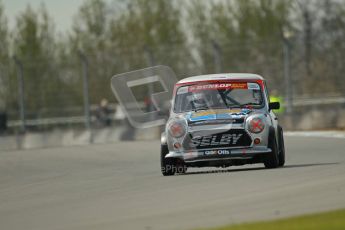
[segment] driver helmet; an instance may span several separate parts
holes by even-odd
[[[198,108],[201,107],[207,107],[211,106],[212,102],[211,100],[211,96],[208,94],[206,94],[202,92],[198,92],[193,94],[193,102],[194,106]]]

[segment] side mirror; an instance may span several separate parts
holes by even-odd
[[[280,109],[280,103],[278,102],[270,102],[269,105],[269,110],[276,110]]]

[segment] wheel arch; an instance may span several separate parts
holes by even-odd
[[[162,132],[161,135],[161,145],[167,145],[167,137],[165,132]]]

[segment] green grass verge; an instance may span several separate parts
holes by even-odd
[[[268,221],[249,223],[240,224],[208,229],[209,230],[345,230],[345,210],[339,210],[337,211],[327,212],[323,213],[294,217],[285,219],[281,219],[272,221]]]

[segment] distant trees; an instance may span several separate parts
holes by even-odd
[[[211,73],[215,71],[213,60],[215,54],[212,49],[216,52],[220,48],[222,58],[221,60],[222,72],[254,72],[263,74],[276,83],[281,80],[281,53],[283,30],[285,28],[290,28],[289,16],[291,8],[291,1],[275,0],[277,1],[263,0],[255,1],[248,0],[244,1],[221,1],[216,3],[210,4],[203,1],[194,1],[190,7],[189,16],[191,23],[191,27],[195,36],[202,59],[201,66],[205,68],[205,71]]]
[[[5,17],[4,12],[4,8],[1,1],[0,2],[0,112],[6,108],[10,100],[9,90],[8,86],[10,82],[9,75],[9,70],[7,66],[8,66],[9,62],[9,37],[7,24],[7,20]]]
[[[50,105],[56,105],[58,100],[57,95],[59,88],[59,80],[56,76],[56,39],[56,35],[54,29],[54,25],[52,20],[49,16],[46,9],[43,4],[38,10],[34,10],[29,6],[17,17],[16,26],[12,34],[12,51],[16,58],[23,66],[24,71],[25,93],[25,102],[28,109],[28,113],[33,113],[37,115]]]
[[[113,19],[110,26],[110,36],[114,50],[120,50],[119,56],[128,57],[129,62],[125,63],[127,70],[135,68],[141,68],[155,64],[168,64],[174,68],[178,68],[185,63],[184,61],[188,55],[185,48],[186,35],[183,30],[181,20],[182,18],[180,6],[174,4],[173,1],[159,0],[132,0],[127,6],[127,10],[118,17]]]
[[[188,59],[189,53],[185,45],[185,35],[180,23],[181,17],[180,12],[177,7],[171,1],[161,0],[134,0],[122,5],[120,3],[116,7],[121,7],[121,11],[117,8],[113,9],[106,4],[104,0],[88,0],[81,7],[75,18],[72,31],[67,44],[74,53],[81,52],[85,54],[89,61],[90,65],[90,83],[93,87],[91,94],[92,102],[99,102],[103,97],[108,98],[114,98],[109,88],[109,79],[114,74],[147,67],[152,65],[163,64],[169,65],[176,70],[182,70],[191,59]],[[107,91],[104,91],[104,87],[107,87]]]
[[[44,6],[34,10],[29,6],[17,16],[16,27],[9,31],[4,13],[4,7],[0,2],[0,83],[10,85],[0,88],[0,94],[9,109],[16,109],[16,68],[10,56],[14,55],[23,63],[25,84],[25,98],[28,110],[36,116],[50,116],[50,114],[72,114],[82,112],[82,61],[87,62],[90,84],[90,95],[91,103],[96,104],[103,98],[114,100],[109,84],[111,75],[159,64],[170,65],[180,77],[196,74],[220,72],[252,72],[262,74],[269,80],[272,87],[282,91],[284,87],[283,83],[283,41],[289,40],[292,55],[291,66],[294,83],[294,92],[298,94],[312,94],[330,92],[344,93],[345,85],[342,74],[345,70],[343,62],[345,53],[345,0],[306,1],[300,0],[249,0],[227,1],[137,0],[108,2],[104,0],[85,0],[74,17],[71,30],[59,36],[54,29],[54,23]],[[64,107],[66,111],[63,111],[57,107]],[[290,34],[287,39],[286,32]]]
[[[90,97],[93,103],[98,103],[103,98],[113,98],[110,89],[110,77],[116,73],[114,66],[115,55],[111,54],[111,46],[109,30],[109,26],[112,13],[110,8],[104,0],[87,0],[81,6],[74,18],[72,28],[72,32],[70,33],[66,42],[66,47],[69,47],[69,54],[68,59],[72,59],[69,63],[74,63],[73,70],[80,70],[82,66],[82,62],[86,60],[88,68],[90,85],[92,86],[92,90],[90,90]],[[77,72],[74,72],[74,77],[78,79],[78,81],[74,81],[74,87],[82,96],[82,89],[83,79],[80,77],[82,73],[81,71]]]
[[[290,20],[293,25],[295,30],[293,44],[293,52],[296,61],[294,66],[295,78],[295,92],[299,94],[340,94],[344,92],[345,86],[343,78],[340,73],[344,71],[343,59],[345,54],[344,50],[345,40],[345,1],[330,0],[320,1],[312,1],[294,0],[292,8],[292,16]]]
[[[8,33],[7,20],[5,17],[4,12],[4,8],[0,0],[0,58],[1,62],[2,62],[8,59],[9,53],[9,40]]]

